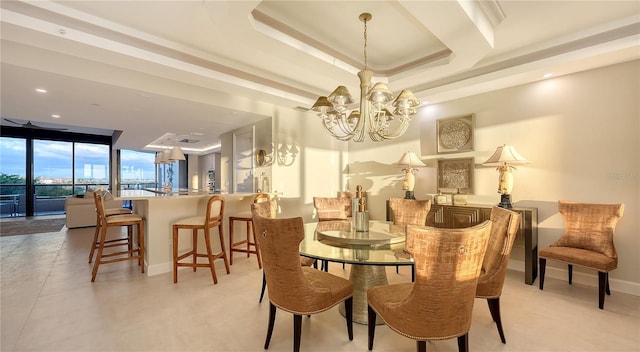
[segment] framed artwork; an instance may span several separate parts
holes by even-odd
[[[474,149],[474,114],[469,115],[440,119],[436,121],[437,142],[437,153],[447,153],[473,151]]]
[[[474,162],[474,158],[460,158],[458,159],[442,159],[438,160],[438,173],[437,177],[438,181],[438,192],[447,193],[474,194],[473,182],[475,165]]]

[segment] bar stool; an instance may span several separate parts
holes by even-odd
[[[107,216],[106,217],[102,195],[97,193],[93,196],[96,204],[96,210],[99,218],[100,232],[100,237],[98,243],[96,260],[93,267],[91,281],[94,282],[100,265],[127,260],[138,260],[138,265],[141,266],[141,273],[144,273],[144,255],[145,251],[144,246],[144,218],[137,214],[126,214]],[[127,241],[128,249],[125,251],[119,251],[104,254],[104,248],[113,246],[114,240],[107,241],[106,238],[107,231],[109,227],[122,227],[127,226],[127,239],[119,239],[122,241]],[[138,248],[133,249],[132,236],[132,226],[137,225],[137,238]],[[102,258],[116,257],[112,259],[104,259]]]
[[[246,253],[248,258],[252,254],[256,254],[259,269],[263,268],[259,250],[253,229],[253,223],[251,213],[249,213],[244,216],[230,216],[229,221],[230,239],[229,237],[230,251],[230,264],[233,265],[233,252],[237,252]],[[246,222],[246,239],[234,243],[234,225],[235,221]],[[271,197],[267,194],[257,194],[254,199],[253,203],[269,202]],[[246,243],[246,248],[238,248]],[[251,239],[253,236],[253,242]],[[254,249],[251,249],[252,245]]]
[[[92,247],[90,251],[88,263],[92,263],[93,256],[100,243],[99,238],[101,222],[101,218],[96,210],[96,223],[93,242]],[[131,227],[128,227],[128,234],[127,238],[121,238],[109,240],[105,241],[105,248],[124,245],[128,246],[129,250],[131,250],[132,244],[131,242],[132,238]],[[105,216],[108,217],[115,215],[121,215],[132,214],[132,210],[127,208],[108,208],[104,210]],[[95,200],[95,192],[94,194],[94,202]]]
[[[213,260],[222,258],[224,261],[227,275],[230,273],[229,263],[227,257],[224,245],[223,234],[223,225],[224,199],[219,196],[211,196],[208,201],[205,215],[186,218],[176,221],[173,225],[173,282],[177,284],[177,270],[179,266],[188,267],[192,267],[194,272],[200,267],[209,267],[211,271],[214,284],[217,284],[217,277]],[[192,233],[193,249],[181,255],[178,255],[178,235],[180,229],[191,229]],[[210,231],[217,226],[218,229],[221,248],[221,252],[213,254],[211,248]],[[207,254],[197,253],[197,238],[198,230],[203,230]],[[197,257],[203,257],[208,259],[208,263],[197,263]],[[194,259],[191,263],[183,262],[179,261],[190,256]]]

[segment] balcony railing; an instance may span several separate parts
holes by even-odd
[[[34,215],[53,215],[65,213],[64,207],[65,199],[75,194],[84,194],[89,189],[108,189],[109,185],[100,183],[94,183],[90,184],[38,184],[34,185]],[[26,207],[27,201],[26,188],[26,184],[0,184],[0,217],[5,217],[26,216]],[[131,189],[156,188],[156,183],[127,183],[121,185],[121,189]]]

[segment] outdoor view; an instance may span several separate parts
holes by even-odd
[[[36,215],[64,213],[64,197],[84,194],[87,189],[109,189],[109,145],[39,140],[33,140],[33,159],[34,211]],[[26,187],[27,183],[27,147],[25,138],[0,137],[0,216],[25,216],[27,197]],[[156,186],[155,153],[122,150],[121,157],[120,183],[122,189],[137,189]]]

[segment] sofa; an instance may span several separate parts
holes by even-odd
[[[80,196],[66,198],[64,207],[66,215],[66,228],[91,227],[96,225],[96,213],[94,197],[92,191],[87,191],[83,197],[78,197]],[[105,208],[118,208],[122,207],[122,201],[118,200],[114,200],[112,195],[107,191],[102,191]]]

